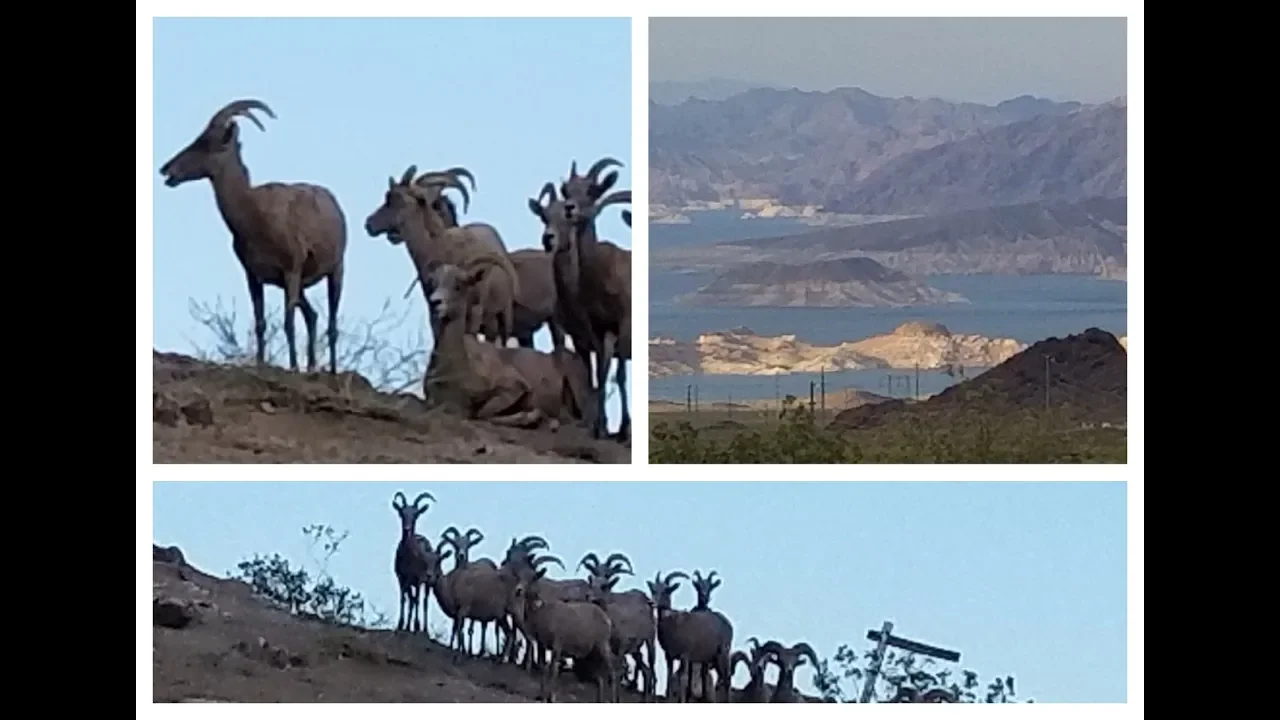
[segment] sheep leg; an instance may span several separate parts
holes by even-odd
[[[596,378],[598,413],[596,429],[593,434],[594,438],[599,439],[608,435],[608,420],[606,415],[607,387],[609,370],[614,358],[616,339],[611,333],[606,333],[601,344],[601,349],[597,356]]]
[[[406,617],[407,592],[403,583],[400,586],[400,606],[397,627],[397,632],[405,631]]]
[[[666,659],[667,663],[667,676],[666,693],[668,701],[679,702],[680,693],[678,684],[679,680],[675,668],[675,659],[669,655]]]
[[[621,412],[620,427],[616,438],[623,442],[629,439],[630,425],[628,394],[626,387],[627,372],[626,367],[627,361],[619,356],[617,360],[617,370],[615,376],[615,381],[619,391]]]
[[[462,613],[459,609],[454,618],[451,632],[450,647],[454,650],[453,659],[453,664],[458,664],[464,649],[462,627],[464,620]]]
[[[254,318],[254,331],[256,346],[256,365],[261,366],[266,364],[265,334],[266,330],[264,289],[263,282],[251,274],[246,272],[248,287]]]
[[[546,321],[547,326],[551,336],[554,351],[565,348],[565,333],[563,328],[563,324],[557,308]]]
[[[529,406],[529,397],[531,393],[528,387],[512,383],[503,387],[499,387],[481,406],[475,413],[476,419],[487,420],[493,424],[510,427],[528,428],[536,426],[543,418],[543,414],[539,408]]]
[[[316,364],[316,350],[315,346],[318,314],[309,302],[304,291],[299,296],[299,308],[302,314],[307,333],[307,372],[315,372]]]
[[[288,347],[290,368],[293,372],[299,370],[296,343],[296,312],[301,294],[301,273],[298,269],[287,271],[284,276],[285,306],[284,330]]]
[[[344,265],[340,262],[327,278],[328,322],[326,333],[328,342],[330,359],[330,373],[337,374],[337,356],[336,345],[338,337],[338,311],[343,287]]]
[[[711,671],[708,664],[704,663],[700,665],[700,681],[701,699],[706,702],[715,702],[715,693],[710,690],[710,683]]]

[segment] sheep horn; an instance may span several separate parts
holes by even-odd
[[[484,540],[484,534],[476,528],[469,528],[465,535],[465,538],[469,547],[477,545]]]
[[[214,114],[209,123],[209,128],[223,127],[234,117],[238,116],[247,118],[265,132],[265,127],[261,121],[249,111],[254,110],[259,110],[265,113],[270,118],[275,119],[277,115],[262,101],[251,99],[244,99],[231,102]]]
[[[470,183],[472,192],[476,190],[476,183],[474,175],[470,171],[463,167],[452,167],[443,172],[447,174],[461,178],[466,178]]]
[[[541,189],[537,199],[538,204],[542,205],[543,198],[550,194],[550,202],[556,202],[558,198],[554,184],[548,181]]]
[[[780,658],[786,651],[782,645],[776,641],[770,640],[759,647],[762,656],[764,655],[773,654],[776,658]]]
[[[576,160],[571,161],[571,167],[569,177],[571,179],[579,176],[577,174],[577,169]]]
[[[592,184],[596,184],[599,173],[606,168],[613,166],[622,167],[623,163],[611,157],[604,157],[599,160],[589,168],[585,176],[590,180]]]
[[[750,672],[751,662],[746,653],[740,650],[732,652],[730,659],[730,673],[736,672],[736,667],[739,662],[748,665],[749,670]]]
[[[596,202],[594,209],[597,213],[605,207],[613,204],[628,203],[632,203],[631,190],[620,190],[613,192]]]
[[[630,575],[634,575],[632,564],[628,557],[622,553],[618,552],[610,555],[605,562],[605,566],[611,570],[614,574],[624,573]],[[625,563],[625,567],[622,567],[622,563]]]
[[[668,574],[666,578],[660,581],[663,586],[671,587],[672,580],[680,579],[682,578],[688,580],[689,576],[685,573],[681,571],[675,571]],[[659,572],[659,577],[661,576]]]
[[[408,503],[406,497],[401,491],[397,491],[393,496],[392,506],[394,510],[398,511]]]
[[[545,563],[554,563],[563,570],[565,567],[560,559],[551,555],[542,555],[533,559],[530,564],[532,568],[536,570],[540,569],[541,565]]]
[[[581,559],[579,564],[574,570],[585,567],[592,575],[599,575],[599,568],[600,562],[598,557],[595,552],[590,552]]]
[[[433,503],[437,500],[428,492],[423,492],[418,496],[416,497],[412,505],[417,509],[422,500],[425,498]],[[425,512],[429,507],[420,509]]]
[[[430,187],[434,186],[457,189],[463,197],[463,209],[465,213],[469,210],[470,194],[465,185],[454,175],[444,172],[428,172],[418,178],[414,183],[417,187]]]
[[[547,549],[549,546],[546,540],[539,536],[530,535],[519,541],[515,546],[528,552],[539,549]]]
[[[792,652],[797,652],[810,660],[815,670],[820,666],[820,661],[814,649],[807,642],[799,642],[792,647]]]
[[[630,210],[623,210],[621,214],[624,222],[628,227],[632,227],[632,215]]]

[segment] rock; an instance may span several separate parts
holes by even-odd
[[[213,424],[214,420],[213,411],[210,403],[207,398],[200,396],[183,405],[181,411],[188,424],[194,426],[208,426]]]
[[[166,395],[157,392],[153,392],[153,421],[171,427],[178,425],[180,415],[178,404]]]
[[[179,565],[186,565],[185,558],[181,550],[176,546],[161,547],[153,544],[153,561],[169,563]]]
[[[155,597],[153,601],[153,622],[157,625],[174,629],[184,629],[198,619],[198,613],[193,605],[173,598]]]

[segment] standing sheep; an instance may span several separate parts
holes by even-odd
[[[422,596],[423,585],[428,581],[429,567],[433,551],[427,539],[416,534],[416,522],[430,507],[421,505],[423,499],[435,502],[434,497],[428,492],[423,492],[409,505],[403,492],[396,492],[391,505],[401,521],[401,535],[395,552],[394,569],[400,592],[400,609],[397,631],[420,632],[422,625],[419,614],[421,606],[426,604],[426,598]]]
[[[542,673],[541,696],[548,702],[555,702],[561,659],[567,657],[582,660],[597,668],[597,703],[605,702],[607,684],[611,702],[618,702],[618,687],[614,670],[615,660],[611,646],[612,624],[606,612],[597,605],[587,602],[564,602],[546,594],[545,589],[539,582],[547,571],[543,568],[536,571],[532,581],[519,583],[514,592],[516,602],[522,603],[525,623],[538,643],[549,650],[551,656]]]
[[[656,663],[654,603],[643,591],[637,590],[614,592],[614,588],[620,579],[618,575],[603,578],[594,574],[589,581],[588,601],[601,606],[609,616],[612,626],[611,646],[620,663],[618,671],[625,671],[625,658],[630,656],[635,664],[637,686],[642,677],[644,681],[642,699],[646,702],[652,702],[656,694]]]
[[[670,599],[679,585],[673,581],[678,577],[689,578],[684,573],[674,572],[663,579],[660,573],[648,583],[657,613],[659,641],[668,659],[668,698],[673,694],[670,689],[679,685],[682,703],[692,700],[693,665],[709,665],[715,668],[721,702],[728,702],[731,684],[730,663],[733,629],[727,618],[721,613],[709,609],[685,611],[673,610]],[[674,677],[674,662],[680,660],[684,680],[678,683]],[[703,679],[706,686],[706,675],[704,671]]]
[[[232,234],[234,252],[244,269],[253,310],[257,365],[265,365],[265,284],[285,290],[284,330],[288,345],[291,370],[298,370],[295,328],[295,309],[301,309],[308,336],[307,357],[309,373],[316,368],[315,342],[317,314],[303,292],[323,278],[327,281],[330,372],[337,373],[337,316],[342,291],[347,234],[345,217],[333,193],[322,185],[272,182],[253,186],[242,158],[236,116],[247,118],[265,132],[264,124],[250,111],[259,110],[274,119],[274,112],[260,100],[237,100],[217,111],[197,138],[159,168],[168,188],[206,178],[211,182],[220,213]]]

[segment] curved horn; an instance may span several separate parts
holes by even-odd
[[[623,163],[611,157],[604,157],[599,160],[589,168],[585,176],[594,184],[597,182],[597,178],[600,172],[609,167],[622,167]]]
[[[541,568],[544,563],[554,563],[563,570],[565,567],[560,559],[552,555],[544,555],[534,558],[530,564],[536,570]]]
[[[739,650],[733,652],[730,657],[730,674],[734,673],[739,662],[748,665],[749,671],[750,672],[751,663],[750,659],[745,652]]]
[[[604,208],[610,205],[624,203],[630,204],[632,201],[630,190],[621,190],[613,192],[596,202],[594,210],[597,213]]]
[[[634,571],[631,562],[627,556],[620,552],[615,552],[608,557],[604,562],[605,566],[615,574],[623,574],[634,575]],[[625,562],[625,567],[622,566]]]
[[[599,569],[600,561],[596,553],[590,551],[581,559],[575,570],[585,567],[592,575],[600,575]]]
[[[767,658],[772,655],[775,662],[781,666],[784,657],[787,653],[785,648],[781,644],[774,640],[770,640],[760,646],[759,650],[761,658]]]
[[[484,540],[484,534],[476,528],[470,528],[465,534],[465,539],[467,540],[468,546],[475,546]]]
[[[417,496],[413,502],[413,505],[416,509],[424,498],[428,500],[432,503],[436,503],[436,498],[428,492],[422,492]],[[420,508],[424,511],[430,507],[428,505],[427,508]]]
[[[623,210],[621,214],[624,222],[628,227],[632,227],[632,216],[630,210]]]
[[[549,194],[550,196],[550,202],[557,202],[557,193],[554,184],[550,182],[546,182],[540,191],[537,200],[538,204],[542,204],[543,198]]]
[[[410,165],[403,174],[398,184],[401,185],[409,185],[413,180],[414,175],[417,173],[416,165]]]
[[[516,546],[528,552],[531,552],[538,549],[549,549],[547,541],[540,536],[534,535],[524,537]]]
[[[474,175],[464,167],[456,166],[443,171],[445,173],[455,177],[464,178],[468,180],[471,186],[472,191],[476,191],[476,181]]]
[[[430,187],[434,186],[457,189],[463,197],[463,212],[469,211],[470,194],[468,190],[458,177],[447,172],[428,172],[417,178],[413,183],[419,187]]]
[[[705,580],[701,574],[699,570],[694,570],[693,575],[692,582],[696,585],[701,585],[705,583]]]
[[[799,642],[792,646],[791,650],[810,660],[815,671],[820,665],[820,661],[814,649],[807,642]]]
[[[671,587],[672,580],[681,579],[687,580],[690,579],[688,575],[681,571],[674,571],[665,576],[667,577],[659,582],[665,586]]]
[[[397,511],[408,503],[406,497],[401,491],[397,491],[393,496],[392,505],[393,509]]]
[[[571,167],[569,175],[570,179],[578,177],[577,170],[576,160],[571,161]]]
[[[208,124],[210,128],[225,126],[232,118],[238,116],[247,118],[265,132],[265,127],[261,121],[249,111],[254,110],[260,110],[273,120],[277,117],[274,113],[264,102],[253,99],[242,99],[230,103],[215,113]]]

